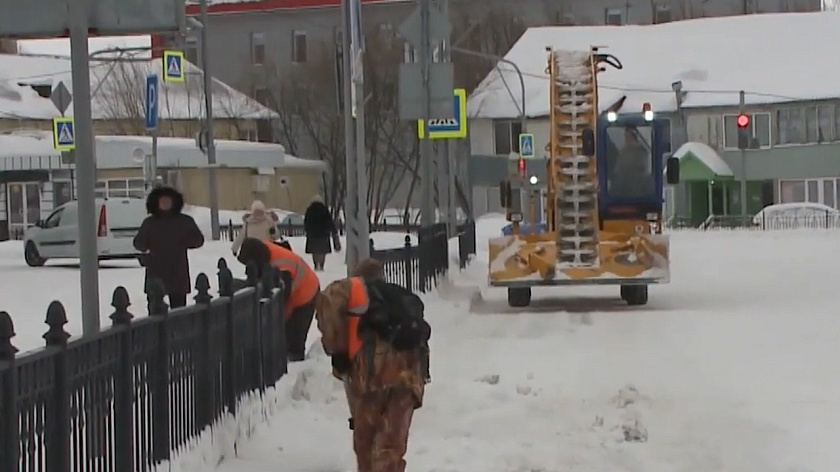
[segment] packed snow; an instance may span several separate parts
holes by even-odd
[[[408,470],[420,472],[546,472],[563,471],[590,472],[829,472],[840,462],[840,452],[833,446],[840,437],[840,376],[835,375],[836,347],[840,339],[840,318],[836,317],[836,233],[828,231],[759,232],[755,231],[672,232],[672,284],[652,287],[649,306],[628,309],[618,298],[617,287],[537,289],[532,308],[508,308],[504,291],[486,288],[487,237],[497,235],[505,221],[495,216],[478,221],[479,253],[476,261],[424,299],[432,326],[432,383],[428,387],[424,407],[416,412],[409,445]],[[294,472],[347,471],[355,469],[343,390],[329,375],[329,361],[316,343],[305,362],[296,365],[267,397],[246,402],[247,413],[216,428],[216,438],[205,437],[195,449],[161,468],[175,472],[275,472],[278,467]]]
[[[558,26],[529,28],[504,57],[518,65],[524,75],[527,116],[532,117],[546,116],[549,108],[546,46],[564,50],[588,50],[590,46],[608,46],[602,52],[615,55],[624,65],[622,71],[609,68],[599,76],[599,103],[602,110],[611,106],[622,97],[627,96],[622,110],[638,111],[646,101],[657,111],[673,111],[677,108],[671,83],[681,80],[686,94],[683,104],[685,108],[738,105],[738,90],[745,90],[747,105],[802,100],[837,98],[836,77],[840,76],[840,62],[825,60],[823,50],[814,44],[840,44],[840,16],[835,12],[812,13],[762,14],[688,20],[655,25],[599,26]],[[518,75],[511,66],[499,62],[468,99],[468,115],[477,118],[517,118],[522,92]],[[771,31],[784,31],[786,34],[766,34]]]

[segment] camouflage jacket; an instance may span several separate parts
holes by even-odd
[[[397,352],[386,342],[372,335],[364,344],[361,350],[352,358],[350,372],[343,375],[333,371],[333,376],[347,383],[348,393],[358,395],[393,388],[407,388],[413,392],[416,407],[421,407],[425,388],[425,381],[421,371],[420,353],[416,352]],[[328,285],[316,299],[316,319],[318,328],[322,335],[321,341],[325,351],[330,355],[347,352],[346,322],[348,315],[347,308],[351,282],[347,279],[340,279]]]

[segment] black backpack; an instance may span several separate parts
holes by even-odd
[[[422,300],[414,294],[399,285],[387,282],[381,279],[365,280],[369,300],[370,308],[367,313],[360,321],[359,330],[370,329],[383,339],[389,342],[395,350],[402,351],[416,350],[426,345],[431,335],[431,327],[424,319],[424,306]]]

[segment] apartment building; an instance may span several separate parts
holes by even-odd
[[[209,0],[208,43],[215,65],[213,73],[216,78],[258,99],[266,92],[254,79],[267,64],[283,69],[307,62],[318,48],[333,49],[341,23],[340,0]],[[521,0],[514,2],[499,0],[450,0],[450,12],[454,39],[468,28],[481,29],[486,19],[494,15],[513,19],[521,30],[512,33],[518,35],[529,27],[551,25],[602,25],[655,24],[687,19],[760,13],[821,11],[823,0]],[[367,30],[376,29],[386,35],[394,35],[397,28],[416,6],[413,0],[361,0],[363,5],[363,20]],[[173,45],[183,47],[189,61],[201,67],[199,43],[195,37],[184,38],[153,37],[153,44],[158,47]],[[187,4],[188,16],[197,16],[200,8],[194,0]],[[509,38],[508,48],[519,38]],[[508,51],[492,51],[503,55]]]

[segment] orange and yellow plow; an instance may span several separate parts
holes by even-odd
[[[582,284],[635,284],[668,283],[670,278],[669,261],[669,239],[667,235],[657,234],[622,234],[600,231],[597,247],[598,264],[578,267],[557,264],[557,246],[555,233],[523,234],[497,237],[489,240],[489,281],[492,286],[573,285]]]

